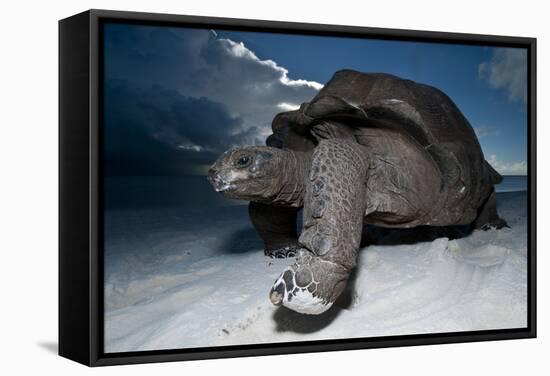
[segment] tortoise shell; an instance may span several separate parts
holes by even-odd
[[[321,139],[340,137],[353,137],[361,145],[365,139],[361,136],[367,128],[374,127],[401,132],[414,140],[420,148],[429,153],[438,166],[449,193],[457,195],[456,200],[464,200],[460,196],[466,186],[476,197],[469,197],[476,202],[478,197],[484,197],[493,184],[500,182],[501,177],[486,161],[475,133],[469,122],[451,99],[437,88],[388,74],[380,73],[364,73],[351,70],[341,70],[336,72],[328,82],[309,103],[303,103],[298,110],[280,113],[276,115],[272,123],[273,134],[269,136],[266,142],[268,146],[291,149],[297,151],[311,151]]]

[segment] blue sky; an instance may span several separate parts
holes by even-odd
[[[270,121],[276,113],[311,99],[336,70],[345,68],[368,72],[386,72],[434,86],[445,92],[459,107],[475,129],[487,160],[503,174],[526,174],[527,146],[527,120],[526,103],[527,59],[526,50],[473,46],[279,34],[110,24],[105,28],[105,107],[107,160],[113,162],[112,174],[202,174],[207,166],[224,148],[235,145],[262,143],[269,132]],[[155,165],[159,158],[167,159],[162,168]],[[128,139],[134,140],[135,147],[128,146]]]

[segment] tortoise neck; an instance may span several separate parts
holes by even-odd
[[[283,160],[282,168],[280,174],[280,183],[271,203],[284,206],[299,207],[303,206],[303,202],[306,188],[306,180],[309,173],[309,169],[311,157],[311,153],[293,151],[289,150],[286,150],[286,156]]]

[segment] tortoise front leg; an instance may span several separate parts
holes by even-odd
[[[295,257],[297,250],[301,248],[298,242],[296,227],[298,208],[277,206],[254,202],[250,202],[249,207],[249,214],[252,222],[256,230],[264,242],[264,254],[273,258],[278,258]]]
[[[297,312],[308,314],[319,314],[329,309],[345,288],[351,272],[355,265],[361,238],[362,226],[366,205],[366,186],[367,158],[363,147],[351,141],[340,139],[321,141],[315,150],[305,196],[303,217],[304,221],[302,233],[299,240],[310,252],[301,251],[295,263],[286,269],[276,281],[271,289],[270,298],[275,305],[283,305]]]

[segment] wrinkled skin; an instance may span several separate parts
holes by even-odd
[[[280,173],[280,166],[284,164],[284,160],[288,158],[287,153],[278,149],[267,147],[249,147],[245,148],[232,149],[224,153],[215,163],[210,169],[208,173],[208,179],[216,191],[222,193],[225,197],[252,201],[272,198],[277,192],[273,188],[282,184],[282,177]]]
[[[232,149],[222,154],[209,170],[208,179],[216,191],[221,193],[227,198],[238,199],[261,203],[277,204],[285,206],[301,206],[305,189],[303,176],[307,171],[307,165],[309,161],[309,153],[302,153],[265,146],[252,146]]]

